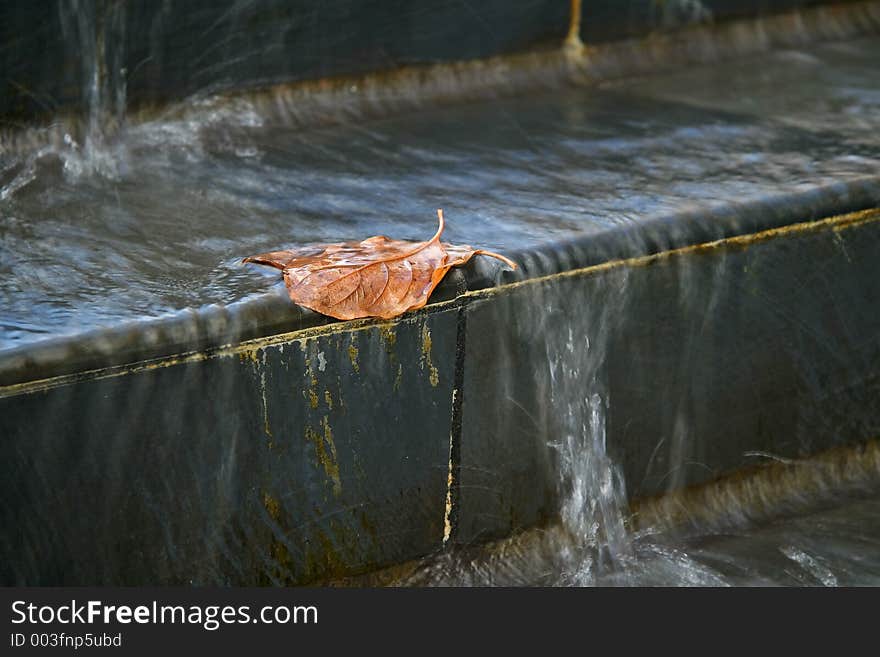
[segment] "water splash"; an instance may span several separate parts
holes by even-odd
[[[64,133],[64,148],[60,150],[66,173],[75,180],[84,175],[96,174],[112,180],[118,179],[125,168],[125,148],[121,135],[125,122],[127,72],[124,66],[125,40],[125,2],[121,0],[72,0],[59,6],[63,36],[71,56],[80,61],[82,112],[81,123],[77,130]]]
[[[606,447],[606,422],[610,401],[605,380],[605,365],[608,349],[608,338],[625,310],[627,278],[623,276],[612,281],[608,296],[615,299],[616,303],[596,304],[588,317],[578,317],[578,309],[569,307],[571,300],[559,299],[565,313],[580,320],[569,326],[567,339],[559,351],[551,341],[547,342],[551,405],[562,411],[562,439],[550,445],[558,452],[559,464],[562,527],[568,539],[561,552],[561,584],[580,586],[594,584],[603,574],[617,570],[632,557],[631,540],[624,523],[628,507],[622,470],[609,458]]]
[[[65,181],[72,184],[93,177],[112,183],[118,182],[128,171],[130,145],[125,138],[126,98],[126,70],[124,66],[126,4],[124,0],[72,0],[59,4],[60,23],[68,57],[79,64],[79,112],[73,116],[56,116],[50,126],[29,129],[0,139],[0,201],[7,201],[34,181],[41,180],[51,187],[56,162],[60,161]]]
[[[780,552],[790,559],[813,576],[824,586],[829,587],[835,587],[840,585],[838,579],[830,569],[817,558],[811,555],[799,547],[790,545],[780,547]]]
[[[414,585],[714,586],[747,585],[835,585],[876,581],[880,560],[876,546],[880,529],[880,444],[844,447],[803,462],[775,457],[758,472],[710,481],[691,489],[680,471],[699,455],[700,436],[693,435],[688,388],[679,403],[674,395],[668,398],[675,419],[664,476],[656,492],[666,491],[662,497],[643,499],[630,506],[620,462],[608,448],[607,434],[620,435],[619,414],[615,416],[611,370],[630,298],[636,298],[637,280],[622,268],[602,278],[602,284],[590,288],[587,305],[583,298],[536,286],[530,303],[543,312],[508,319],[528,325],[499,354],[505,358],[527,340],[539,337],[546,368],[536,367],[529,382],[538,406],[530,414],[533,432],[559,438],[549,442],[559,479],[559,517],[552,523],[485,546],[466,545],[431,559],[394,583]],[[709,275],[698,281],[696,269],[680,269],[681,306],[701,322],[696,306],[712,309],[719,302],[720,281]],[[670,477],[681,490],[667,490]],[[689,363],[680,363],[685,375]]]

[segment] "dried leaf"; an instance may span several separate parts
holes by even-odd
[[[435,235],[426,242],[392,240],[383,236],[375,236],[359,242],[339,243],[296,250],[277,251],[249,257],[242,261],[275,267],[281,270],[291,299],[296,303],[320,313],[340,319],[351,319],[367,317],[393,318],[407,311],[423,307],[436,286],[451,267],[465,263],[478,254],[495,257],[515,269],[516,264],[501,255],[463,245],[453,245],[440,242],[444,221],[442,210],[438,210],[439,227]]]

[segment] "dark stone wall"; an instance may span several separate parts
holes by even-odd
[[[105,35],[103,55],[110,76],[122,68],[129,108],[175,100],[200,91],[251,87],[285,81],[299,81],[394,69],[402,66],[466,60],[559,45],[566,36],[570,23],[570,0],[483,0],[474,3],[455,0],[259,0],[248,2],[191,0],[86,0],[76,3],[2,3],[0,14],[0,115],[12,122],[51,117],[58,110],[86,112],[84,84],[88,79],[101,33]],[[819,4],[816,0],[625,0],[583,0],[582,38],[588,43],[598,43],[703,22],[766,14]]]
[[[599,43],[643,35],[656,31],[674,30],[695,23],[718,22],[728,20],[764,16],[824,4],[833,4],[822,0],[584,0],[582,4],[581,38],[586,43]]]
[[[877,283],[877,249],[880,244],[880,223],[874,221],[839,230],[787,231],[768,241],[735,240],[718,248],[698,247],[683,253],[540,280],[525,286],[503,288],[469,304],[466,313],[467,356],[461,389],[462,423],[456,542],[463,544],[506,536],[524,527],[552,518],[566,471],[559,463],[569,439],[575,440],[574,456],[585,470],[598,467],[589,461],[591,440],[601,442],[622,472],[631,500],[710,481],[740,468],[760,465],[764,454],[796,459],[831,448],[880,436],[880,287]],[[602,424],[590,425],[594,410]]]
[[[270,584],[311,582],[371,570],[442,549],[445,540],[464,545],[501,536],[554,518],[565,483],[559,448],[569,435],[578,441],[601,440],[623,473],[632,499],[678,489],[760,463],[759,453],[793,459],[880,436],[880,279],[877,275],[880,214],[871,212],[758,238],[749,237],[613,266],[602,266],[489,290],[384,323],[344,323],[285,335],[230,349],[0,389],[0,584]],[[597,403],[605,425],[600,436],[590,420]],[[585,459],[592,451],[577,441],[574,457]]]
[[[107,60],[115,58],[125,67],[129,106],[163,102],[204,90],[249,87],[278,82],[313,79],[391,69],[406,65],[465,60],[524,50],[563,40],[569,26],[568,0],[483,0],[479,2],[395,0],[258,0],[251,3],[171,0],[166,2],[93,0],[82,3],[79,9],[52,3],[5,3],[0,9],[0,85],[0,114],[25,119],[62,106],[82,109],[83,56],[88,55],[80,37],[93,30],[113,35],[105,42]],[[79,16],[88,19],[81,26]]]
[[[458,314],[456,309],[424,312],[391,325],[329,331],[315,336],[273,340],[223,354],[180,361],[174,359],[0,399],[0,584],[227,584],[280,585],[339,576],[404,561],[442,546],[450,446],[450,420]]]

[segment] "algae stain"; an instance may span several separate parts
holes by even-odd
[[[345,407],[344,399],[342,393],[343,390],[341,376],[337,376],[336,381],[336,397],[338,406],[341,410]]]
[[[328,408],[328,410],[332,410],[333,408],[333,403],[332,396],[329,390],[325,390],[324,393],[324,399],[326,404]]]
[[[350,360],[352,367],[357,374],[360,370],[358,360],[359,351],[356,344],[356,338],[354,334],[352,334],[350,344],[348,348],[348,352]]]
[[[290,574],[293,570],[293,562],[289,551],[286,544],[282,541],[278,539],[274,532],[269,545],[269,551],[274,567],[270,570],[274,571],[275,577],[282,580]],[[267,492],[263,491],[262,498],[263,506],[273,522],[280,526],[282,521],[281,505],[278,500]]]
[[[398,368],[393,386],[393,391],[396,392],[400,389],[402,381],[403,371],[402,364],[398,364]]]
[[[317,530],[314,539],[310,541],[304,555],[304,583],[331,577],[340,577],[349,571],[350,567],[331,537],[322,531]]]
[[[268,405],[266,391],[266,382],[265,373],[261,373],[261,390],[262,400],[264,432],[270,439],[274,438],[271,428],[269,420]],[[273,446],[273,442],[270,440],[269,445],[271,447]]]
[[[264,491],[263,494],[263,505],[269,515],[274,521],[279,522],[281,513],[279,501],[268,493]]]
[[[260,363],[259,355],[258,355],[262,348],[258,348],[248,349],[243,350],[239,352],[239,358],[240,362],[244,363],[251,362],[254,366],[258,366]]]
[[[398,391],[401,385],[403,372],[402,367],[397,357],[396,346],[397,335],[395,326],[386,326],[379,329],[381,337],[383,341],[390,365],[392,369],[396,366],[396,377],[393,386],[394,393]]]
[[[429,374],[429,381],[434,388],[439,384],[439,371],[432,361],[431,348],[432,350],[432,340],[430,330],[426,322],[421,327],[421,348],[422,352],[420,360],[420,367],[423,371],[427,367]]]
[[[261,347],[239,352],[239,358],[241,363],[250,363],[252,369],[258,381],[261,402],[264,433],[271,438],[273,438],[273,434],[270,426],[269,417],[267,393],[267,353],[265,348]],[[270,439],[269,448],[273,447],[273,443]]]
[[[386,349],[391,355],[391,351],[396,344],[396,337],[397,339],[396,331],[394,326],[384,326],[379,329],[382,338],[386,344]]]
[[[360,514],[360,525],[366,535],[368,535],[374,545],[380,545],[380,537],[376,527],[371,521],[366,511],[362,511]]]
[[[319,401],[317,392],[318,384],[318,379],[312,364],[312,359],[308,353],[308,346],[302,343],[300,347],[303,351],[306,374],[308,381],[308,389],[302,391],[303,396],[309,403],[311,409],[317,409]],[[323,351],[317,354],[319,363],[319,370],[323,371],[323,366],[325,364]]]
[[[337,453],[328,417],[324,416],[321,421],[322,433],[318,432],[308,425],[305,430],[305,438],[314,445],[317,459],[324,470],[326,475],[332,482],[334,495],[339,496],[341,492],[341,482],[337,457]]]

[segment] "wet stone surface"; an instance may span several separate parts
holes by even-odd
[[[461,393],[463,411],[457,542],[467,544],[504,535],[554,518],[567,494],[558,477],[567,457],[588,459],[590,444],[568,449],[566,439],[599,441],[592,453],[607,455],[619,466],[627,499],[662,494],[756,465],[769,454],[779,458],[800,458],[836,445],[856,443],[880,435],[880,379],[867,363],[880,363],[880,291],[874,282],[880,225],[876,220],[858,227],[786,234],[763,242],[706,249],[640,263],[506,287],[467,304],[467,351]]]
[[[0,433],[4,438],[1,524],[21,529],[3,540],[0,580],[13,583],[300,583],[365,571],[449,547],[502,536],[560,515],[572,532],[591,541],[604,532],[612,555],[628,554],[621,510],[624,500],[704,480],[764,457],[788,458],[878,435],[878,327],[876,215],[865,213],[769,240],[696,249],[688,254],[501,288],[381,325],[352,323],[185,354],[201,338],[182,324],[149,335],[170,336],[176,359],[140,360],[136,365],[0,387]],[[126,127],[119,142],[4,157],[0,163],[0,357],[64,336],[214,303],[227,308],[277,285],[277,273],[239,265],[242,256],[297,244],[355,239],[378,233],[411,240],[431,236],[436,206],[446,210],[449,240],[521,255],[554,244],[602,244],[608,257],[812,219],[877,204],[880,197],[876,59],[877,39],[771,54],[692,72],[701,82],[690,88],[680,74],[441,110],[305,132],[258,116],[245,98],[184,121],[159,121]],[[523,257],[522,270],[531,277],[585,264],[581,252]],[[828,579],[808,545],[791,543],[781,555]],[[210,312],[232,344],[238,325]],[[264,304],[261,318],[276,316],[278,305]]]
[[[119,140],[87,153],[75,149],[0,156],[0,352],[43,340],[215,303],[226,304],[260,294],[277,281],[277,274],[238,263],[246,255],[299,244],[357,239],[376,234],[417,241],[433,234],[435,208],[444,207],[449,225],[445,239],[508,253],[620,230],[621,240],[638,240],[639,227],[660,219],[669,234],[688,229],[676,216],[705,216],[710,236],[713,212],[743,203],[766,201],[774,222],[804,220],[803,216],[786,216],[785,195],[804,193],[816,207],[851,200],[850,186],[861,185],[860,203],[880,200],[879,40],[864,39],[795,51],[781,51],[685,72],[591,88],[426,111],[398,118],[306,131],[270,122],[253,111],[244,97],[189,121],[159,120],[126,128]],[[763,217],[727,217],[726,233],[740,220],[753,229]]]
[[[450,419],[457,312],[430,312],[386,326],[272,341],[204,358],[161,363],[0,399],[0,434],[3,438],[0,526],[9,528],[0,541],[0,581],[7,585],[285,584],[310,582],[387,565],[438,549],[443,543],[449,453]]]

